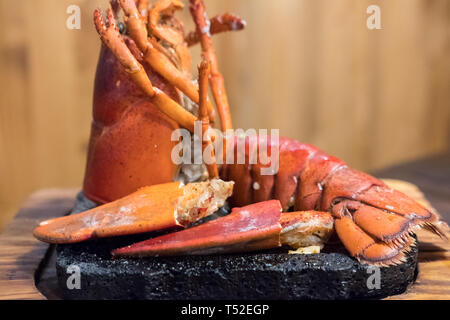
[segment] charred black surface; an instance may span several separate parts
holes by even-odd
[[[380,289],[369,289],[367,285],[369,278],[375,272],[342,253],[323,253],[311,255],[290,255],[284,252],[271,252],[244,254],[207,256],[191,256],[164,258],[130,259],[111,259],[108,251],[130,241],[128,239],[122,239],[75,245],[58,246],[56,263],[59,285],[65,298],[70,299],[247,299],[334,299],[379,298],[404,292],[415,276],[417,256],[417,249],[412,250],[405,264],[381,269]],[[67,280],[70,275],[66,270],[71,265],[77,265],[80,269],[81,289],[67,289]]]

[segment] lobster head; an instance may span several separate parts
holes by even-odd
[[[89,198],[97,202],[104,203],[123,197],[145,185],[151,185],[173,181],[178,168],[170,159],[171,151],[176,142],[171,141],[171,133],[180,126],[159,110],[130,79],[127,73],[113,54],[106,46],[102,46],[98,63],[95,81],[93,104],[93,117],[83,190],[84,194]],[[149,65],[142,61],[149,77],[154,85],[175,100],[181,103],[180,93],[162,77],[153,71]],[[135,42],[127,36],[125,40],[129,48],[137,50]]]

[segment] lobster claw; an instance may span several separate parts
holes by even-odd
[[[333,219],[330,214],[323,212],[297,212],[281,213],[282,209],[279,200],[271,200],[233,209],[229,215],[192,228],[165,235],[117,249],[112,252],[113,256],[141,257],[146,256],[189,255],[226,253],[252,251],[279,247],[283,245],[288,245],[295,248],[316,245],[322,245],[326,242],[333,231]]]
[[[198,220],[213,213],[224,204],[225,200],[231,195],[234,183],[216,179],[203,182],[184,185],[178,182],[156,185],[145,187],[123,198],[81,213],[53,219],[42,222],[34,231],[34,236],[41,241],[52,243],[74,243],[99,238],[143,233],[168,229],[185,227]]]

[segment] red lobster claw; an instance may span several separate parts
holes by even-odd
[[[74,243],[92,239],[133,234],[185,227],[198,220],[213,213],[224,204],[225,200],[232,194],[233,183],[216,180],[211,180],[206,182],[188,184],[184,186],[177,182],[151,186],[142,188],[136,192],[118,200],[81,213],[59,218],[44,221],[34,231],[35,237],[42,241],[52,243]]]
[[[286,245],[296,248],[314,245],[322,245],[326,242],[333,231],[333,220],[330,214],[322,212],[297,212],[281,213],[281,203],[277,200],[270,200],[239,208],[234,208],[231,214],[189,229],[169,234],[134,244],[123,248],[117,249],[111,253],[115,256],[142,257],[149,256],[186,255],[212,254],[250,251],[273,248]]]

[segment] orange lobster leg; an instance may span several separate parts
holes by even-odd
[[[136,7],[137,7],[139,12],[141,16],[144,21],[147,20],[148,16],[148,14],[149,0],[137,0],[136,3]]]
[[[186,110],[172,99],[164,92],[152,86],[151,82],[143,67],[133,55],[126,45],[119,32],[112,10],[108,9],[108,18],[106,24],[98,8],[94,13],[94,20],[97,30],[100,35],[103,42],[113,53],[124,67],[129,74],[134,83],[139,87],[162,112],[185,128],[193,132],[194,128],[194,122],[197,120],[196,117]]]
[[[202,0],[190,0],[191,5],[190,8],[191,14],[196,25],[196,31],[199,37],[203,54],[205,58],[209,60],[211,65],[211,73],[210,80],[211,88],[215,102],[219,112],[221,122],[222,132],[232,128],[232,122],[228,99],[226,93],[223,77],[219,71],[217,59],[213,45],[210,32],[210,27],[211,23],[207,17],[204,4]]]
[[[126,23],[131,37],[136,43],[138,47],[141,51],[144,59],[148,62],[150,66],[160,74],[170,83],[175,86],[185,94],[193,101],[197,103],[199,102],[198,88],[191,80],[186,72],[180,71],[165,54],[156,48],[149,39],[147,29],[144,22],[141,18],[139,11],[134,2],[130,0],[120,0],[120,4],[126,17]],[[182,50],[184,42],[183,35],[176,31],[167,27],[158,26],[162,8],[168,11],[172,11],[183,8],[183,4],[178,1],[158,1],[149,12],[149,28],[153,36],[159,36],[165,41],[174,45],[177,52]],[[181,51],[182,60],[189,60],[189,62],[184,62],[181,67],[185,69],[190,67],[190,58],[187,52]],[[208,110],[211,120],[213,120],[214,112],[212,105],[208,102]]]
[[[228,31],[237,31],[242,30],[246,26],[246,22],[239,17],[228,13],[224,14],[218,15],[210,19],[210,34],[212,35]],[[200,42],[200,38],[197,32],[194,31],[187,34],[185,40],[188,46],[194,45]]]
[[[270,200],[239,208],[234,208],[231,214],[225,217],[214,220],[192,228],[137,243],[123,248],[117,249],[111,253],[115,256],[127,256],[132,257],[155,256],[212,254],[221,253],[242,252],[274,248],[286,245],[296,247],[323,244],[333,231],[333,219],[328,213],[320,212],[299,212],[281,213],[282,209],[279,200]]]
[[[184,186],[177,182],[145,187],[123,198],[81,213],[53,219],[42,222],[34,231],[35,237],[42,241],[53,243],[75,243],[92,239],[142,233],[167,229],[185,227],[198,220],[213,213],[224,204],[225,200],[232,194],[233,183],[215,179],[204,182],[188,184]]]
[[[211,163],[207,163],[205,162],[210,178],[218,178],[219,175],[217,165],[215,158],[214,149],[212,148],[212,144],[211,139],[208,132],[210,125],[207,107],[208,85],[208,78],[210,71],[210,65],[208,61],[202,60],[201,64],[198,69],[199,75],[199,94],[200,98],[199,105],[199,119],[202,123],[202,152],[204,153],[208,147],[211,151],[210,155],[211,159]]]

